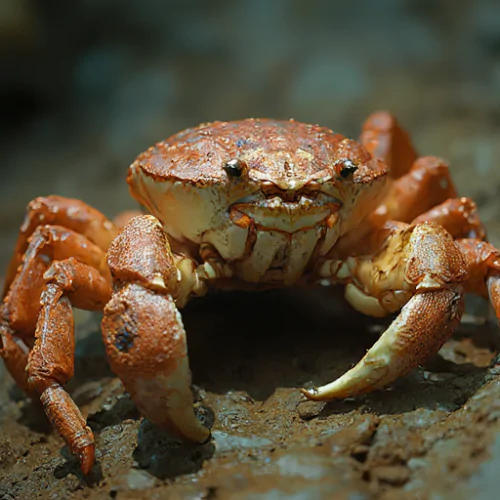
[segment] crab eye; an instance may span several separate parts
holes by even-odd
[[[225,163],[223,168],[230,177],[240,177],[245,171],[247,167],[245,162],[239,159],[232,159]]]
[[[351,160],[347,159],[342,162],[342,166],[339,173],[340,176],[345,179],[351,176],[356,172],[358,168]]]

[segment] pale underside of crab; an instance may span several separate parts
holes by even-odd
[[[488,298],[500,316],[500,253],[488,243],[473,200],[458,197],[444,160],[434,157],[417,157],[407,135],[389,113],[379,111],[366,121],[358,143],[323,127],[295,122],[262,119],[209,123],[180,133],[142,153],[130,167],[128,181],[132,195],[151,215],[126,215],[113,222],[81,201],[54,196],[38,198],[30,203],[7,274],[0,318],[1,355],[14,380],[29,395],[40,400],[49,419],[79,459],[86,474],[94,464],[94,438],[81,413],[62,386],[74,375],[73,307],[105,311],[101,330],[111,366],[145,417],[187,439],[204,443],[211,434],[195,417],[184,327],[179,311],[191,297],[204,295],[208,289],[263,289],[292,286],[345,285],[345,298],[360,312],[377,317],[400,313],[360,362],[340,378],[325,386],[303,391],[307,398],[322,400],[349,397],[383,387],[434,355],[460,322],[466,291]]]

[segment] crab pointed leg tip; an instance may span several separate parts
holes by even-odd
[[[83,449],[79,455],[81,470],[86,477],[90,472],[94,464],[95,457],[94,454],[94,445],[88,445]]]

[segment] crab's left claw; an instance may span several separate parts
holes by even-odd
[[[357,264],[352,270],[351,279],[365,290],[370,290],[371,297],[359,290],[346,296],[353,306],[364,313],[384,315],[384,298],[394,304],[398,296],[407,293],[409,286],[414,287],[413,295],[403,307],[397,317],[358,364],[334,382],[321,387],[302,391],[309,399],[320,400],[343,398],[369,392],[387,385],[424,362],[428,357],[437,352],[459,324],[464,308],[464,282],[466,278],[466,262],[458,246],[442,227],[430,222],[404,228],[386,240],[382,249],[372,260],[367,259]],[[385,309],[385,314],[392,312]]]
[[[335,381],[321,387],[302,391],[309,399],[319,400],[343,398],[369,392],[375,389],[381,388],[394,381],[425,361],[432,354],[437,352],[459,323],[463,310],[462,289],[455,289],[430,291],[413,296],[395,320],[359,363]]]

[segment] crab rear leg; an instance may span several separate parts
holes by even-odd
[[[410,223],[418,216],[450,198],[457,198],[457,193],[449,172],[448,164],[440,158],[430,156],[418,158],[407,173],[393,182],[389,187],[386,197],[374,214],[375,220],[392,220]]]
[[[16,383],[32,400],[36,400],[38,396],[29,385],[26,374],[26,366],[28,362],[29,349],[23,341],[15,336],[12,330],[7,326],[8,322],[4,317],[0,319],[0,356],[3,360],[8,371]],[[3,310],[1,314],[3,316]]]
[[[26,242],[27,246],[3,302],[0,313],[0,354],[13,378],[30,397],[40,400],[49,419],[69,445],[70,450],[79,457],[84,471],[88,472],[94,461],[92,432],[86,426],[82,415],[62,386],[73,374],[74,345],[71,303],[79,307],[95,310],[102,309],[111,295],[110,277],[105,258],[105,252],[85,236],[67,228],[54,225],[41,225],[43,210],[37,213],[31,204],[28,213],[41,215],[27,218],[30,222],[23,225],[18,243],[30,234]],[[66,203],[61,200],[60,211],[55,209],[58,204],[50,206],[58,213],[61,223],[68,216],[61,207]],[[102,216],[95,222],[98,231],[110,229]],[[85,232],[85,224],[79,227]],[[90,218],[87,223],[94,226]],[[19,257],[14,255],[13,262]],[[94,230],[88,229],[92,235]],[[71,211],[67,205],[67,212]]]
[[[401,310],[398,316],[357,365],[335,381],[322,387],[303,391],[308,398],[319,400],[342,398],[368,392],[386,385],[404,375],[423,362],[432,354],[436,353],[458,325],[464,310],[464,282],[466,278],[466,264],[458,246],[449,234],[440,226],[429,222],[412,226],[401,226],[386,240],[378,253],[373,258],[350,258],[347,262],[329,263],[334,276],[341,274],[343,282],[347,282],[346,297],[355,308],[369,315],[382,316]]]
[[[37,323],[38,314],[40,310],[40,298],[46,281],[44,275],[48,269],[52,260],[62,260],[72,257],[99,270],[101,275],[108,277],[109,273],[105,260],[105,252],[95,245],[84,236],[59,226],[38,226],[29,238],[29,243],[20,265],[3,302],[0,313],[0,355],[4,360],[6,366],[16,382],[29,396],[36,399],[38,397],[29,386],[25,369],[33,336]]]
[[[111,300],[106,307],[102,325],[105,346],[112,370],[118,375],[141,413],[156,424],[192,441],[203,442],[209,438],[210,432],[195,416],[190,385],[190,376],[184,327],[176,304],[183,305],[191,293],[203,293],[204,285],[198,280],[195,264],[187,259],[175,258],[171,252],[167,238],[159,222],[153,216],[141,216],[131,220],[109,248],[108,261],[114,280],[115,291]]]
[[[14,252],[6,273],[3,296],[7,293],[28,248],[29,242],[37,228],[50,225],[63,227],[80,234],[105,252],[118,231],[114,224],[96,209],[77,199],[73,199],[52,195],[54,196],[39,197],[33,200],[28,204],[24,221],[20,229]]]
[[[488,242],[472,238],[464,238],[456,241],[467,263],[467,280],[465,286],[466,292],[473,293],[478,295],[486,299],[489,297],[495,311],[497,318],[500,318],[500,285],[499,281],[500,277],[500,251]]]
[[[390,175],[393,179],[397,179],[407,173],[413,163],[416,159],[417,155],[412,145],[408,134],[399,124],[396,118],[388,112],[384,111],[380,111],[374,113],[367,118],[363,126],[360,141],[367,151],[375,158],[382,159],[388,166]]]
[[[486,236],[486,230],[479,217],[477,206],[474,201],[469,198],[461,197],[463,198],[451,198],[436,206],[420,215],[413,220],[413,224],[424,222],[434,222],[441,225],[455,238],[471,238],[484,240]]]

